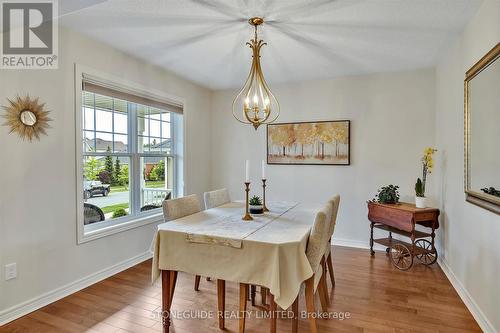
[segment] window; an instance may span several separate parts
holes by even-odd
[[[183,132],[176,130],[176,123],[182,123],[182,109],[178,106],[168,104],[158,99],[151,99],[121,88],[110,87],[108,83],[101,85],[87,79],[83,75],[83,86],[81,92],[81,124],[82,154],[81,185],[83,234],[90,233],[133,222],[161,213],[162,201],[176,196],[178,183],[176,175],[179,162],[176,154],[182,141],[177,142],[175,134]]]

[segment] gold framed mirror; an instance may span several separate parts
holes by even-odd
[[[500,42],[491,50],[466,73],[464,84],[464,110],[465,164],[465,192],[467,201],[494,212],[500,215],[500,59]]]

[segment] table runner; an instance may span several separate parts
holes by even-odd
[[[250,223],[241,220],[244,208],[243,203],[234,202],[227,205],[211,209],[176,220],[160,224],[155,238],[153,262],[153,282],[159,277],[160,270],[172,270],[185,272],[195,275],[209,276],[216,279],[264,286],[269,288],[279,306],[285,309],[291,305],[299,292],[302,282],[314,274],[305,253],[309,233],[314,221],[314,217],[321,207],[320,205],[288,204],[281,203],[282,212],[278,211],[279,204],[270,204],[274,209],[274,217],[263,217],[252,222],[256,225],[250,227]],[[242,242],[238,246],[208,242],[194,242],[188,241],[189,234],[204,237],[201,230],[205,230],[211,238],[219,236],[221,240]],[[222,221],[230,221],[234,224],[227,233],[215,232],[206,227],[216,225]],[[238,213],[239,219],[231,219]]]
[[[241,208],[242,204],[238,203],[230,203],[214,209],[215,212],[219,211],[223,212],[221,218],[212,219],[202,224],[189,225],[185,223],[180,225],[176,230],[188,232],[186,239],[190,242],[197,243],[215,244],[220,245],[241,248],[242,244],[242,240],[263,227],[285,213],[292,208],[298,203],[280,202],[273,202],[268,205],[269,212],[262,214],[253,216],[253,220],[240,223],[242,217]],[[231,214],[223,213],[229,209],[233,211],[234,208],[238,208]]]

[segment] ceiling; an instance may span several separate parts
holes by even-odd
[[[479,7],[481,0],[233,0],[65,0],[60,2],[61,24],[149,62],[160,66],[190,80],[212,89],[237,88],[243,85],[250,67],[251,51],[244,43],[253,36],[253,29],[246,21],[251,16],[263,16],[266,22],[259,31],[259,36],[269,44],[262,49],[262,66],[267,80],[271,83],[291,82],[315,79],[422,68],[434,66]]]

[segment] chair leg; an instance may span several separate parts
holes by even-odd
[[[277,325],[277,305],[274,300],[274,295],[271,294],[270,299],[270,333],[276,333]]]
[[[162,319],[163,333],[169,333],[170,319],[171,295],[171,271],[165,270],[161,270],[162,288]]]
[[[174,294],[177,278],[178,272],[176,271],[171,271],[170,282],[170,304],[172,304]]]
[[[256,301],[256,287],[255,285],[251,285],[250,288],[250,294],[251,302],[252,306],[255,306],[256,304],[255,299]]]
[[[308,315],[308,319],[310,324],[310,329],[311,333],[317,333],[317,328],[315,316],[314,297],[314,274],[312,277],[305,281],[305,291],[306,307]]]
[[[267,305],[267,297],[268,289],[266,287],[262,287],[262,285],[260,289],[261,297],[261,304],[265,306]]]
[[[292,333],[298,333],[298,319],[299,315],[298,308],[298,302],[299,296],[297,296],[297,297],[292,305],[293,318],[292,321]]]
[[[245,329],[245,323],[246,309],[247,303],[248,285],[243,283],[240,283],[240,292],[239,299],[240,297],[239,312],[239,333],[244,333]]]
[[[195,291],[199,291],[200,279],[201,277],[198,275],[196,275],[195,278],[194,289]]]
[[[326,271],[325,273],[326,266],[324,260],[324,256],[321,260],[321,264],[324,273],[321,276],[318,286],[318,291],[320,298],[321,305],[323,312],[327,312],[328,310],[328,299],[327,295],[326,278]]]
[[[219,329],[224,330],[225,328],[225,280],[223,280],[217,279],[217,284],[218,306],[218,311],[219,325]]]
[[[331,250],[326,261],[328,266],[328,270],[332,286],[332,289],[335,285],[335,280],[333,268],[333,263],[332,261]]]

